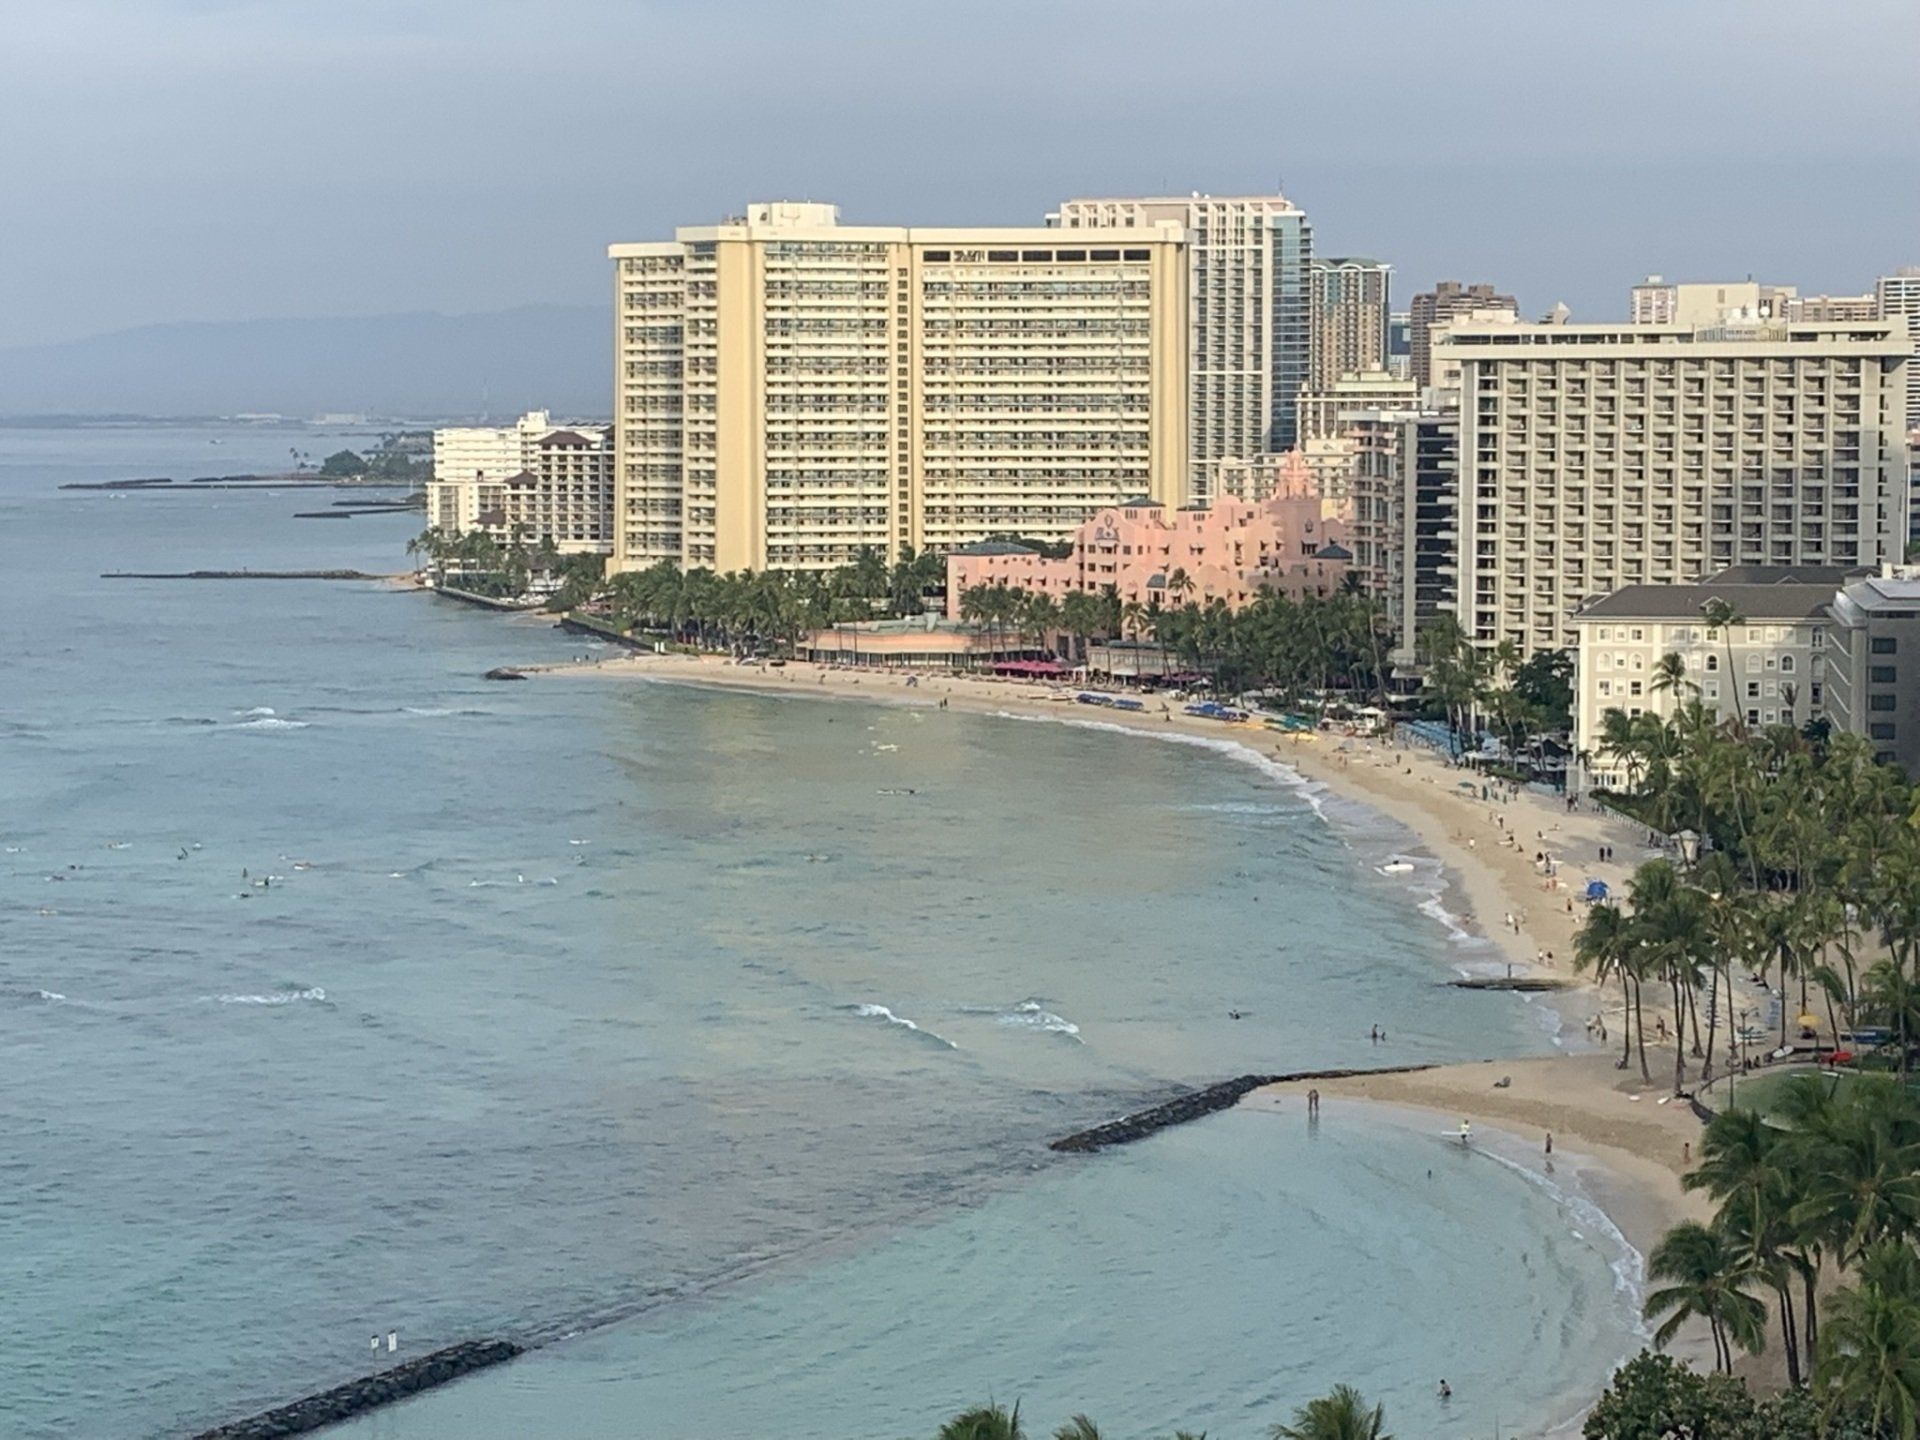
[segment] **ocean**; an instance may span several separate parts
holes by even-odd
[[[1574,1191],[1497,1147],[1464,1155],[1426,1121],[1330,1104],[1324,1121],[1234,1111],[1098,1157],[1053,1155],[1046,1141],[1193,1084],[1246,1072],[1544,1053],[1558,1023],[1546,1006],[1443,984],[1492,954],[1447,925],[1437,867],[1380,876],[1411,836],[1239,750],[1108,735],[1092,728],[585,677],[485,682],[492,665],[569,658],[585,644],[546,625],[369,583],[100,580],[103,570],[401,568],[414,516],[299,520],[331,494],[62,492],[61,482],[266,469],[365,438],[257,429],[0,429],[0,1054],[0,1354],[0,1434],[174,1436],[364,1372],[370,1333],[398,1330],[404,1355],[479,1335],[539,1343],[533,1355],[342,1431],[380,1437],[922,1435],[966,1402],[1018,1398],[1037,1429],[1084,1409],[1110,1428],[1254,1433],[1340,1380],[1383,1398],[1400,1433],[1472,1436],[1563,1419],[1635,1342],[1631,1255]]]

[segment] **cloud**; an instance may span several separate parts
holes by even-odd
[[[1904,1],[1614,0],[1604,7],[1503,0],[1444,3],[1107,0],[652,0],[65,0],[15,9],[0,108],[0,162],[11,264],[0,269],[0,342],[57,337],[149,320],[488,306],[602,297],[606,241],[665,234],[773,194],[836,199],[857,219],[948,223],[1036,221],[1061,196],[1098,190],[1265,189],[1283,175],[1327,238],[1397,260],[1404,281],[1466,271],[1533,294],[1613,294],[1618,278],[1576,273],[1570,225],[1649,242],[1624,268],[1678,271],[1731,253],[1786,283],[1860,285],[1920,228],[1920,178],[1910,151],[1918,110],[1906,71],[1920,46],[1920,8]],[[1782,213],[1811,214],[1820,238],[1779,231]],[[1438,243],[1445,235],[1485,237],[1479,253]]]

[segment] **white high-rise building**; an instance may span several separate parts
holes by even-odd
[[[1311,350],[1308,283],[1312,252],[1311,228],[1303,211],[1282,196],[1191,196],[1068,200],[1047,221],[1063,229],[1179,224],[1188,238],[1189,498],[1206,504],[1221,493],[1221,465],[1292,449],[1296,442],[1296,401],[1307,380]]]
[[[1801,325],[1768,322],[1697,328],[1681,325],[1452,326],[1435,346],[1435,366],[1457,365],[1461,376],[1460,499],[1454,603],[1466,633],[1483,646],[1511,640],[1526,654],[1572,643],[1571,615],[1582,603],[1632,584],[1690,584],[1730,566],[1877,565],[1900,556],[1907,524],[1906,374],[1912,342],[1891,322]]]
[[[1920,267],[1903,266],[1892,275],[1879,278],[1874,289],[1878,318],[1903,322],[1913,345],[1914,361],[1908,367],[1907,413],[1910,425],[1920,429]]]

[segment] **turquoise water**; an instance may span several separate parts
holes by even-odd
[[[1573,1240],[1551,1197],[1491,1162],[1413,1184],[1427,1138],[1356,1117],[1315,1137],[1235,1114],[1096,1159],[1053,1157],[1044,1141],[1192,1082],[1254,1070],[1540,1052],[1550,1044],[1547,1011],[1441,985],[1450,967],[1488,958],[1419,910],[1436,881],[1372,871],[1406,836],[1222,755],[1068,727],[577,678],[488,684],[489,665],[570,656],[582,643],[543,627],[372,585],[99,581],[103,569],[400,567],[409,518],[295,521],[312,495],[61,493],[61,480],[266,468],[285,457],[284,436],[232,431],[0,432],[0,1050],[9,1060],[0,1098],[0,1434],[164,1435],[280,1400],[363,1369],[369,1332],[398,1328],[408,1354],[479,1333],[548,1340],[622,1321],[372,1422],[396,1435],[609,1434],[658,1409],[663,1433],[728,1436],[776,1415],[796,1435],[907,1434],[985,1390],[1088,1408],[1114,1426],[1257,1418],[1341,1377],[1412,1395],[1473,1368],[1451,1323],[1466,1277],[1546,1337],[1524,1380],[1477,1382],[1475,1403],[1537,1408],[1596,1377],[1627,1339],[1604,1243]],[[1463,1239],[1462,1217],[1492,1213],[1536,1260],[1558,1234],[1565,1264],[1546,1287]],[[1183,1359],[1169,1333],[1208,1338]]]

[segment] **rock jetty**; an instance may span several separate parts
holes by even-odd
[[[463,1342],[274,1409],[200,1432],[192,1440],[270,1440],[312,1432],[522,1354],[522,1347],[504,1339],[483,1339]]]
[[[1346,1078],[1366,1074],[1410,1073],[1433,1068],[1427,1064],[1387,1067],[1332,1069],[1281,1074],[1248,1074],[1191,1091],[1151,1107],[1053,1141],[1048,1148],[1059,1152],[1090,1153],[1112,1146],[1142,1140],[1159,1131],[1233,1106],[1247,1094],[1267,1085],[1297,1081]]]

